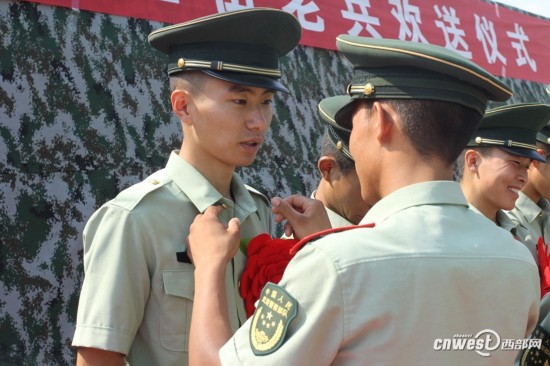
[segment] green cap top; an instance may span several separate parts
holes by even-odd
[[[550,118],[550,106],[545,104],[535,103],[525,103],[504,106],[495,108],[487,111],[481,121],[479,127],[474,136],[469,142],[467,146],[472,147],[491,146],[500,148],[510,153],[535,160],[545,162],[544,158],[536,152],[536,146],[537,134],[548,122]]]
[[[298,43],[301,37],[301,27],[297,19],[289,13],[277,9],[261,8],[251,8],[241,10],[211,15],[156,30],[149,35],[148,40],[152,46],[168,56],[168,74],[172,75],[187,70],[201,70],[209,75],[223,80],[240,84],[287,92],[289,90],[277,80],[281,75],[278,59],[292,50]]]
[[[352,80],[346,91],[354,99],[417,99],[436,100],[457,103],[476,110],[481,114],[484,113],[488,100],[504,101],[510,98],[512,93],[506,85],[479,66],[455,52],[439,46],[391,39],[382,39],[345,35],[338,35],[336,43],[337,47],[351,63],[354,69]],[[349,121],[341,120],[339,113],[336,119],[345,126],[349,125]]]
[[[330,140],[334,145],[343,155],[352,160],[353,159],[349,151],[349,140],[351,131],[340,126],[335,121],[335,114],[345,105],[351,101],[351,97],[344,95],[339,96],[334,96],[323,99],[318,105],[318,110],[323,122],[328,123],[328,136]]]

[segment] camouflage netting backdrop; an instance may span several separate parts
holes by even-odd
[[[165,24],[154,22],[20,2],[0,0],[0,341],[0,365],[68,365],[74,363],[74,352],[71,348],[79,292],[83,276],[81,232],[92,212],[124,188],[143,179],[152,172],[164,166],[171,150],[179,148],[181,141],[180,123],[171,113],[164,59],[147,44],[147,34]],[[316,186],[318,178],[315,165],[322,132],[318,122],[317,102],[324,97],[342,93],[349,78],[350,67],[337,53],[307,47],[299,47],[283,61],[284,82],[291,87],[291,95],[278,95],[270,134],[254,165],[239,171],[244,181],[270,196],[297,193],[309,194]],[[509,103],[546,100],[544,85],[516,80],[506,80],[516,94]]]

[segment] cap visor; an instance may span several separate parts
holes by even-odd
[[[342,106],[335,114],[334,120],[338,127],[349,130],[351,130],[353,125],[352,120],[356,108],[356,104],[355,102],[359,99],[350,99],[350,101]]]
[[[323,122],[328,124],[337,130],[336,132],[343,132],[349,134],[351,130],[343,127],[336,123],[335,118],[336,113],[340,111],[342,107],[346,105],[351,101],[351,97],[347,95],[340,95],[324,98],[318,105],[318,110]]]
[[[542,156],[537,152],[533,150],[520,148],[508,147],[499,147],[503,150],[512,154],[519,156],[524,157],[541,162],[546,163],[546,162],[543,156]]]
[[[266,76],[246,74],[234,72],[224,72],[208,70],[200,70],[210,76],[214,77],[218,79],[237,84],[261,88],[288,93],[290,92],[286,87],[277,80]]]

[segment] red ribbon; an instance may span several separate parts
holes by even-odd
[[[550,292],[550,258],[548,252],[548,248],[544,241],[542,237],[540,237],[537,244],[537,253],[539,269],[540,280],[541,290],[541,299],[546,293]]]

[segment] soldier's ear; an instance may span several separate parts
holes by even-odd
[[[386,103],[381,103],[377,101],[373,103],[371,110],[371,118],[376,115],[377,127],[377,139],[382,142],[383,141],[388,141],[390,140],[397,122],[397,115],[395,111],[391,106]]]
[[[479,153],[477,151],[473,150],[466,150],[464,158],[465,166],[464,168],[469,170],[472,171],[476,171],[481,161],[481,157]]]
[[[175,89],[171,94],[171,103],[173,112],[178,116],[180,120],[184,123],[189,120],[188,102],[190,97],[188,93],[181,89]]]
[[[334,157],[330,156],[323,156],[318,160],[317,165],[318,169],[323,179],[329,182],[329,184],[332,180],[335,168],[337,168],[337,164]]]

